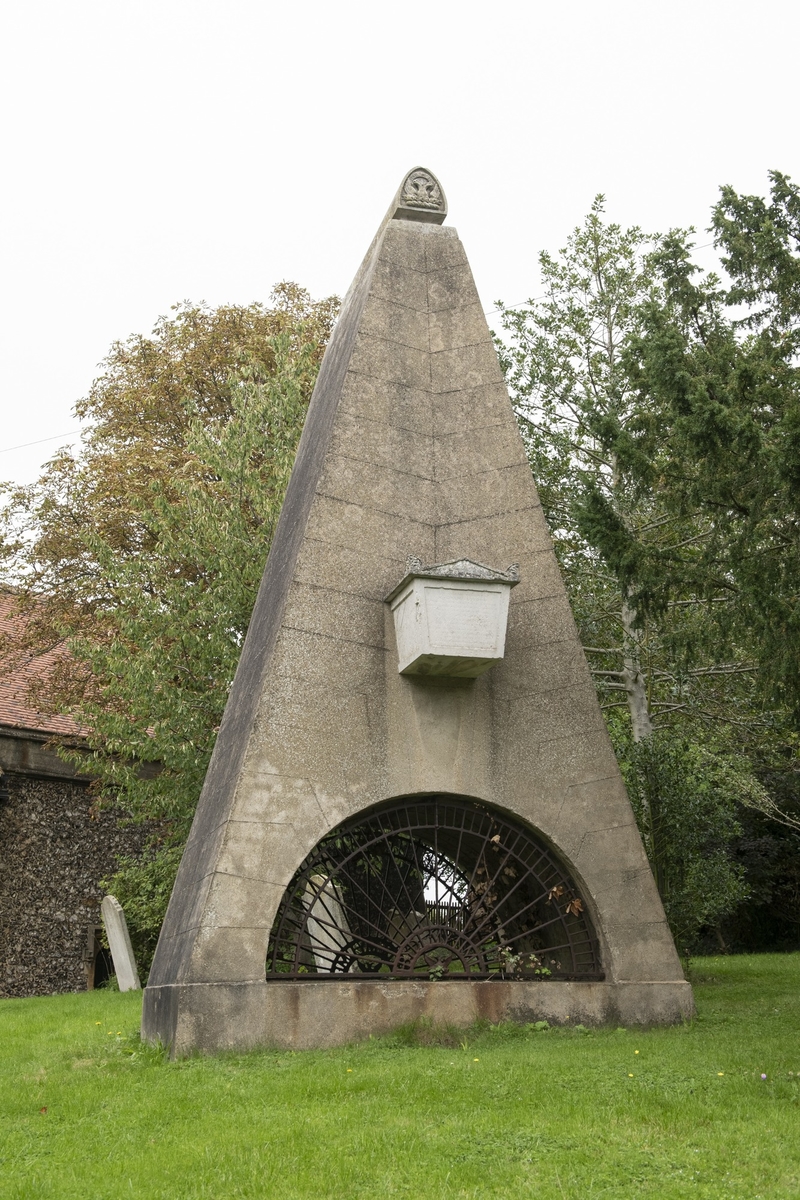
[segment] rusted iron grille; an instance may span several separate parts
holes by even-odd
[[[557,859],[528,828],[476,802],[452,797],[435,796],[397,801],[344,823],[324,838],[304,861],[283,896],[270,937],[266,978],[276,980],[358,978],[382,981],[393,978],[462,979],[602,979],[596,938],[576,886]]]

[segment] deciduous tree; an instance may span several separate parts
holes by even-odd
[[[201,786],[270,546],[318,366],[338,307],[334,298],[316,303],[297,285],[283,284],[273,294],[271,306],[206,308],[184,305],[159,322],[151,337],[135,337],[114,346],[78,415],[91,422],[77,453],[62,451],[48,464],[38,482],[10,493],[4,510],[6,575],[17,586],[20,606],[29,611],[24,650],[63,644],[70,652],[36,703],[52,710],[71,713],[86,730],[87,749],[70,754],[96,777],[99,801],[112,801],[133,819],[153,821],[158,832],[148,861],[125,864],[114,885],[131,912],[141,954],[151,952]]]

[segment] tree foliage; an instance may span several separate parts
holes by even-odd
[[[742,864],[735,858],[735,842],[743,830],[737,817],[742,807],[759,807],[764,790],[754,777],[747,758],[710,752],[706,747],[663,733],[655,733],[643,742],[618,747],[624,779],[678,949],[687,952],[694,948],[703,926],[715,927],[749,895]]]
[[[151,337],[135,337],[114,346],[78,415],[91,422],[77,455],[63,450],[46,467],[37,483],[11,492],[4,510],[6,569],[29,616],[24,651],[65,643],[70,653],[36,699],[40,707],[73,715],[86,730],[87,749],[66,752],[97,779],[98,793],[137,820],[153,821],[158,834],[145,863],[127,863],[115,883],[145,941],[154,940],[204,777],[275,528],[310,395],[337,307],[334,299],[313,303],[297,285],[276,287],[271,306],[207,308],[183,305],[158,323]]]
[[[649,475],[667,512],[696,522],[701,535],[688,552],[674,561],[668,586],[673,592],[690,582],[706,599],[723,594],[729,602],[716,608],[718,634],[725,644],[746,643],[756,664],[764,697],[772,704],[789,704],[800,713],[800,677],[796,669],[800,645],[800,236],[800,191],[786,176],[772,172],[771,200],[740,195],[727,186],[713,212],[712,227],[729,281],[726,287],[713,275],[705,279],[693,264],[686,238],[676,234],[665,241],[656,265],[664,282],[664,298],[650,306],[640,332],[630,342],[627,364],[638,391],[658,413],[662,448],[646,473],[633,461],[630,469],[641,482]]]
[[[747,656],[729,647],[724,658],[707,617],[709,608],[728,599],[724,587],[700,595],[685,578],[669,592],[677,561],[685,560],[702,534],[695,514],[665,505],[654,482],[655,463],[670,459],[671,449],[654,401],[631,366],[630,345],[644,341],[646,325],[666,300],[659,267],[664,239],[603,221],[603,198],[598,196],[583,226],[575,230],[558,256],[540,255],[545,297],[515,310],[502,309],[508,343],[499,345],[547,518],[606,711],[620,706],[629,712],[635,742],[647,737],[655,728],[674,727],[686,719],[714,724],[762,720],[752,707],[752,665]]]
[[[786,670],[786,646],[774,625],[755,646],[750,625],[741,619],[741,578],[758,570],[733,561],[753,547],[768,550],[753,532],[745,538],[713,509],[724,489],[738,486],[734,477],[759,478],[775,536],[789,512],[785,497],[775,494],[775,463],[768,469],[753,458],[759,447],[752,430],[764,401],[751,395],[724,436],[706,427],[706,437],[717,449],[717,495],[712,497],[711,455],[698,438],[697,409],[687,405],[681,387],[701,396],[710,370],[747,377],[755,338],[775,338],[774,305],[764,304],[758,332],[744,338],[729,314],[719,280],[712,275],[701,284],[704,311],[697,306],[689,254],[690,230],[659,236],[605,222],[603,197],[598,197],[583,225],[573,232],[559,255],[540,255],[544,296],[515,310],[501,308],[506,341],[498,344],[582,637],[673,931],[688,946],[737,907],[748,889],[734,851],[743,808],[791,822],[753,772],[786,752],[793,738],[779,694],[763,687],[765,656],[779,654]],[[772,356],[772,386],[779,392],[787,379],[785,363],[779,374]],[[735,245],[742,262],[746,259],[747,235]],[[696,424],[677,426],[688,406]],[[763,300],[765,272],[756,277]],[[706,320],[705,341],[700,345],[701,318]],[[728,192],[720,203],[735,207]],[[735,303],[748,299],[741,288]]]

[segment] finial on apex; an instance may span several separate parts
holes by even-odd
[[[424,167],[416,167],[407,173],[397,193],[393,206],[392,218],[442,224],[447,215],[447,204],[443,188],[433,173]]]

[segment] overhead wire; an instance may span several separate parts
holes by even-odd
[[[56,435],[52,435],[48,437],[6,448],[0,449],[0,454],[22,449],[59,439],[65,437],[72,436],[80,432],[79,429]]]

